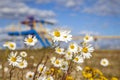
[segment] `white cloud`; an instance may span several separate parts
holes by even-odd
[[[96,3],[95,2],[92,6],[86,7],[83,9],[83,12],[92,14],[103,15],[101,16],[108,15],[120,15],[120,0],[97,0]]]
[[[50,3],[51,1],[55,1],[53,0],[36,0],[36,3]]]
[[[40,4],[47,3],[55,3],[57,5],[54,7],[59,6],[61,9],[61,7],[68,8],[72,8],[72,10],[74,10],[79,9],[82,4],[83,4],[83,0],[36,0],[36,3]]]
[[[67,8],[72,10],[76,10],[76,11],[85,13],[99,15],[103,16],[108,15],[115,15],[113,16],[118,15],[120,15],[120,0],[35,0],[41,4],[44,3],[56,3],[56,6],[54,7],[58,6],[60,8],[64,8],[62,7]]]
[[[21,2],[18,0],[0,0],[0,17],[5,18],[13,18],[11,19],[16,18],[22,18],[27,16],[30,15],[36,16],[42,18],[52,18],[56,15],[55,12],[54,12],[51,10],[42,10],[34,8],[32,8],[26,5],[25,2],[21,1]]]

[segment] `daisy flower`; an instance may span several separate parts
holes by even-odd
[[[62,35],[63,39],[61,40],[67,42],[72,40],[72,35],[70,35],[70,32],[72,31],[64,31],[64,34]]]
[[[61,54],[65,54],[64,51],[64,49],[59,47],[56,47],[55,50],[56,53]]]
[[[56,59],[56,57],[52,57],[50,60],[53,65],[54,63],[54,62]]]
[[[24,42],[26,45],[33,46],[37,43],[37,38],[34,36],[30,35],[29,34],[27,38],[25,38],[25,42]]]
[[[15,50],[16,48],[16,43],[12,42],[7,42],[2,46],[7,47],[11,50]]]
[[[55,30],[51,33],[49,34],[51,34],[53,38],[52,38],[54,42],[57,41],[62,41],[62,39],[63,31],[61,30]]]
[[[44,73],[46,70],[46,66],[43,65],[45,64],[40,64],[38,67],[38,72],[40,73]]]
[[[53,63],[55,67],[60,67],[62,64],[63,59],[56,59]]]
[[[17,64],[22,61],[22,58],[19,56],[17,56],[17,52],[15,53],[11,52],[8,59],[9,65],[15,66],[19,65]]]
[[[89,42],[93,41],[93,37],[87,34],[84,38],[84,42]]]
[[[26,73],[26,79],[29,80],[33,80],[34,74],[35,73],[30,71]]]
[[[24,51],[20,52],[20,54],[22,57],[26,57],[27,55],[28,54]]]
[[[76,56],[73,60],[74,62],[79,63],[83,63],[84,61],[82,57],[80,56]]]
[[[78,52],[78,45],[75,43],[70,43],[68,50],[71,52],[76,53]]]
[[[26,68],[28,64],[26,60],[21,61],[18,65],[18,67],[24,69],[22,68]]]
[[[83,57],[84,58],[88,58],[92,57],[91,53],[95,50],[93,49],[95,48],[91,47],[91,45],[86,45],[88,46],[84,46],[80,48],[81,54]]]
[[[101,58],[100,64],[105,67],[109,65],[109,61],[105,58],[103,58],[102,60]]]
[[[80,66],[76,66],[76,70],[78,71],[82,71],[82,67]]]
[[[62,70],[66,70],[64,71],[68,70],[68,62],[67,61],[63,61],[61,66],[60,69]]]
[[[65,56],[66,60],[71,60],[73,56],[73,53],[69,51],[66,52],[64,58]]]

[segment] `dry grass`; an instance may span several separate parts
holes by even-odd
[[[106,77],[111,78],[112,76],[116,76],[116,77],[120,78],[120,57],[119,59],[120,55],[120,50],[98,50],[93,53],[93,57],[92,58],[85,61],[84,66],[88,66],[93,67],[99,69],[104,73]],[[33,56],[36,58],[34,59],[27,58],[27,60],[29,64],[28,68],[24,71],[27,71],[29,69],[30,69],[34,70],[33,63],[38,63],[43,56],[43,54],[48,55],[50,57],[52,57],[54,54],[54,56],[56,55],[53,50],[49,49],[39,49],[35,50],[23,50],[21,51],[26,51],[28,53],[28,57]],[[103,58],[107,58],[110,62],[110,66],[106,67],[102,67],[100,64],[100,60]],[[0,64],[2,64],[4,56],[6,51],[4,50],[0,50]],[[4,80],[2,78],[2,70],[0,70],[0,78],[1,78],[0,80]],[[10,76],[8,74],[8,71],[5,75],[5,77],[6,77]],[[9,67],[7,66],[9,66],[7,62],[6,61],[5,66]],[[19,53],[21,50],[18,50]],[[10,53],[10,51],[7,52]]]

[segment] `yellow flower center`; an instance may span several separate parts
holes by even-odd
[[[47,78],[47,80],[52,80],[49,78]]]
[[[89,38],[89,36],[86,36],[85,39],[88,40]]]
[[[65,68],[65,65],[62,65],[62,68]]]
[[[80,59],[76,57],[74,60],[77,61]]]
[[[82,52],[87,53],[88,52],[88,48],[84,47],[83,46]]]
[[[22,62],[18,65],[23,66],[25,64]]]
[[[11,60],[12,62],[16,62],[17,58],[16,60],[16,57],[12,57]]]
[[[43,70],[42,66],[40,69],[39,67],[39,71],[42,72]]]
[[[28,37],[27,42],[32,43],[33,41],[33,39],[32,38],[29,38]]]
[[[59,64],[60,63],[59,60],[56,60],[56,64]]]
[[[69,53],[68,51],[68,55],[71,55],[70,51]]]
[[[104,62],[103,60],[103,64],[106,64],[105,60]]]
[[[25,56],[25,53],[21,54],[24,56]]]
[[[67,36],[64,36],[64,38],[67,38]]]
[[[29,78],[32,78],[32,74],[31,75],[30,73]]]
[[[54,36],[59,37],[60,37],[60,32],[59,31],[55,31],[54,34]]]
[[[14,45],[10,43],[9,45],[12,49],[14,46]]]
[[[59,52],[61,52],[61,49],[59,48],[56,50]]]
[[[75,47],[72,43],[70,46],[71,49],[74,49]]]

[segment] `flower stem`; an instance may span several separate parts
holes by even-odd
[[[12,80],[12,77],[13,73],[12,72],[14,69],[13,65],[9,73],[10,75],[10,80]]]
[[[35,73],[33,77],[33,80],[35,80],[36,74],[37,76],[37,71],[39,64],[41,64],[44,58],[44,57],[45,53],[37,65],[36,70],[35,68]]]
[[[72,64],[72,60],[71,59],[68,70],[67,69],[67,73],[64,73],[64,74],[61,80],[65,80],[68,74],[69,76],[70,72],[70,69]]]
[[[22,70],[22,80],[23,80],[23,68]]]

